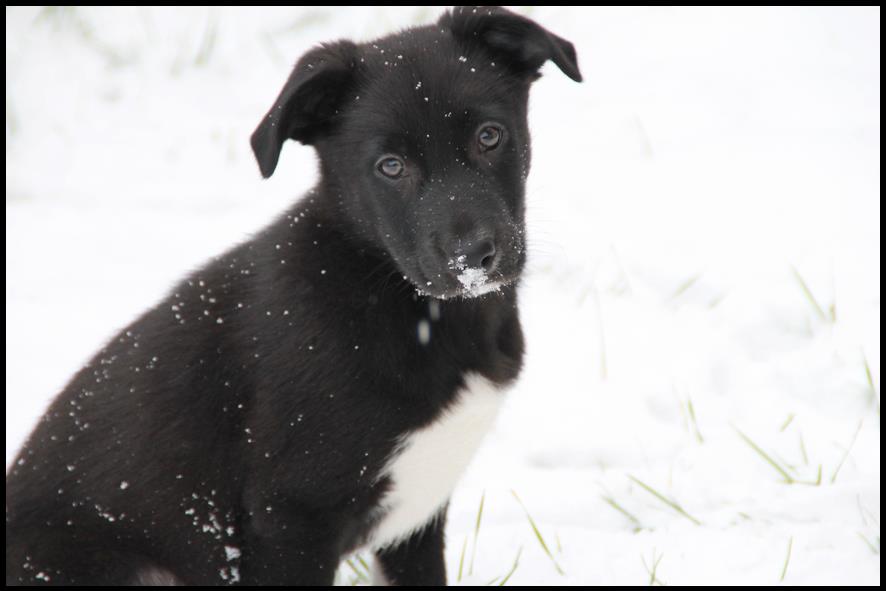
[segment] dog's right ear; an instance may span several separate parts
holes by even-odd
[[[311,144],[333,124],[342,99],[353,80],[357,49],[356,45],[348,40],[322,45],[310,51],[300,59],[272,107],[251,136],[251,145],[264,178],[270,177],[276,168],[283,142],[290,138],[307,145]]]
[[[531,80],[539,78],[538,69],[550,59],[563,73],[576,82],[582,81],[575,50],[572,43],[552,33],[533,21],[504,8],[493,6],[479,7],[459,6],[443,14],[438,22],[442,27],[450,29],[456,38],[467,44],[481,44],[504,61],[515,71]]]

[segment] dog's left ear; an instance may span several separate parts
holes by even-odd
[[[439,25],[450,28],[456,38],[467,44],[480,43],[519,73],[533,79],[539,77],[538,70],[546,61],[551,60],[570,78],[578,82],[582,81],[573,44],[548,31],[533,21],[500,7],[468,7],[455,7],[440,18]]]
[[[342,99],[352,82],[355,65],[356,45],[349,41],[340,41],[333,44],[322,45],[310,51],[299,60],[274,104],[251,137],[251,145],[264,178],[270,177],[276,168],[282,145],[288,139],[293,139],[309,146],[333,124]]]

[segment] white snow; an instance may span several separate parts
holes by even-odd
[[[417,333],[418,341],[421,345],[425,346],[429,344],[431,336],[431,325],[429,321],[425,319],[421,319],[417,324]]]
[[[460,255],[455,259],[450,261],[450,268],[458,272],[456,278],[463,287],[462,297],[477,297],[484,294],[501,290],[501,282],[489,281],[489,277],[485,269],[478,267],[470,267],[465,264],[466,255]]]
[[[226,560],[230,562],[240,557],[241,553],[240,549],[237,547],[225,545],[224,548],[226,556]]]
[[[470,293],[484,285],[488,281],[488,277],[485,271],[481,268],[464,268],[457,276],[458,281],[462,284],[466,291]]]
[[[471,268],[469,267],[462,270],[456,277],[462,285],[464,289],[463,295],[467,297],[474,297],[495,291],[500,291],[502,285],[497,282],[490,282],[487,274],[485,270],[481,268]]]
[[[462,547],[468,539],[462,581],[481,584],[506,574],[523,548],[509,584],[648,584],[653,563],[656,580],[669,584],[777,584],[790,546],[785,584],[879,584],[880,448],[880,9],[534,8],[527,14],[576,45],[585,84],[574,84],[549,63],[533,89],[529,108],[534,151],[527,213],[530,263],[519,294],[528,351],[523,375],[451,499],[446,556],[451,582],[457,582]],[[6,466],[57,390],[119,329],[159,299],[179,277],[266,225],[315,182],[316,161],[311,150],[289,141],[273,179],[261,181],[247,140],[301,54],[319,42],[346,37],[365,39],[436,19],[440,9],[403,7],[223,9],[106,7],[99,9],[7,8],[6,229]],[[821,465],[821,485],[789,484],[738,432],[742,432],[795,481],[815,481]],[[512,490],[518,493],[562,571],[545,554]],[[473,541],[477,508],[485,490],[485,504],[476,549]],[[680,514],[642,485],[678,502]]]

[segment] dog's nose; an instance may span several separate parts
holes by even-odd
[[[476,241],[464,250],[464,266],[471,268],[482,268],[488,272],[494,268],[496,261],[496,249],[492,240],[485,239]]]

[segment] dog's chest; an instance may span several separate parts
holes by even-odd
[[[391,486],[379,505],[383,515],[370,535],[370,545],[375,548],[390,546],[407,538],[434,518],[449,498],[459,478],[492,425],[504,396],[500,388],[482,376],[472,374],[466,378],[464,387],[453,405],[430,425],[405,436],[381,475],[389,478]]]

